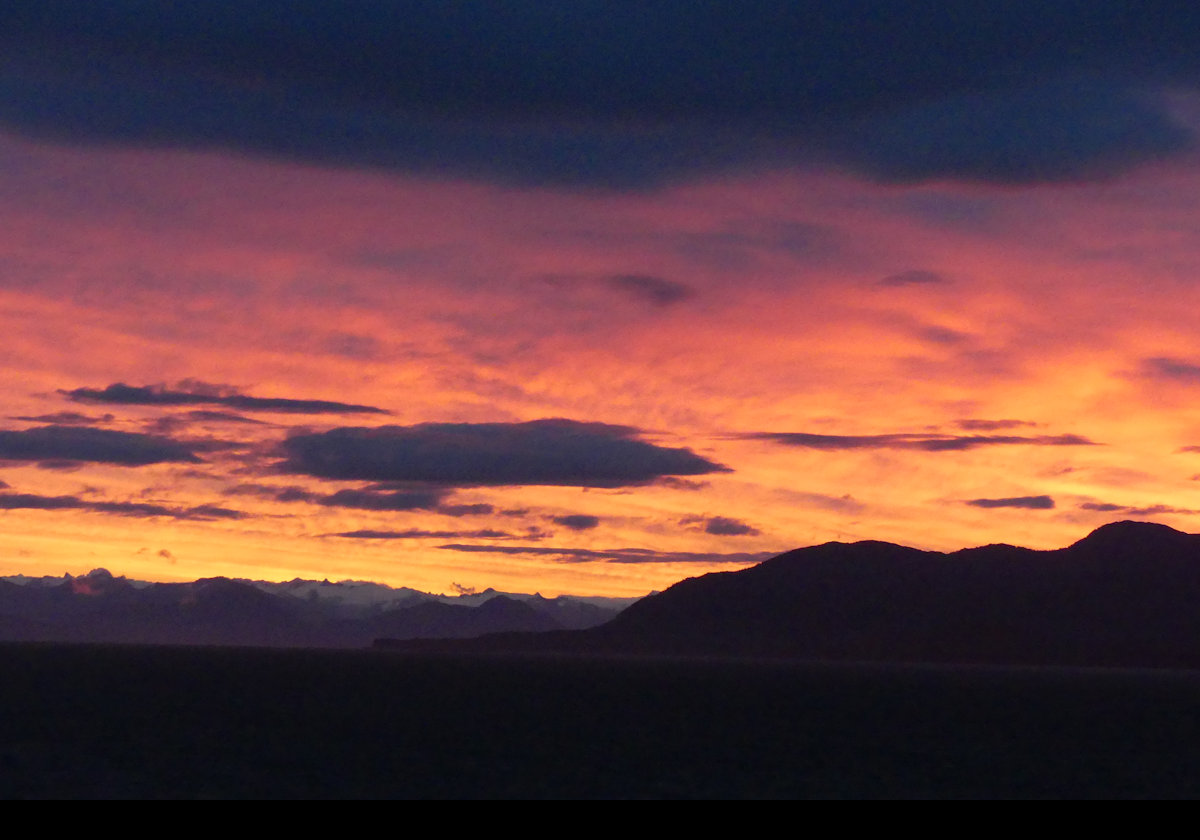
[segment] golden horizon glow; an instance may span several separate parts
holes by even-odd
[[[1188,163],[1142,169],[1113,182],[1000,189],[955,185],[883,186],[837,174],[770,172],[634,193],[513,188],[319,168],[200,153],[67,148],[0,136],[0,153],[33,173],[0,196],[0,320],[7,431],[49,426],[62,411],[82,413],[81,426],[167,437],[194,447],[202,462],[120,466],[9,460],[0,466],[0,493],[75,500],[52,509],[0,509],[0,574],[82,574],[96,567],[148,581],[204,577],[364,579],[440,593],[461,586],[548,594],[639,595],[695,574],[747,566],[747,558],[831,540],[879,539],[943,551],[1004,540],[1043,549],[1066,545],[1113,518],[1150,519],[1193,532],[1200,507],[1200,382],[1200,247],[1200,173]],[[438,423],[518,423],[548,418],[632,427],[641,441],[693,452],[730,470],[615,488],[536,486],[448,486],[444,509],[374,510],[323,504],[316,499],[366,484],[278,472],[280,441],[302,429]],[[115,384],[201,389],[210,382],[252,397],[331,401],[382,408],[388,415],[241,411],[217,404],[145,405],[74,401],[65,392]],[[795,433],[857,439],[817,448],[768,437]],[[923,448],[892,435],[993,438]],[[167,514],[112,505],[155,505]]]

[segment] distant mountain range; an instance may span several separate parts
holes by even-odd
[[[318,647],[366,647],[378,638],[462,638],[503,631],[543,631],[587,628],[606,622],[635,599],[559,597],[503,593],[492,590],[455,596],[436,595],[364,582],[294,581],[279,583],[214,578],[185,583],[146,583],[112,575],[99,568],[84,576],[0,578],[0,641],[48,641],[61,642]]]
[[[1120,522],[1103,526],[1070,547],[1047,552],[996,544],[944,554],[880,542],[832,543],[794,550],[744,570],[693,577],[637,602],[603,626],[569,632],[493,635],[462,643],[381,642],[379,646],[413,650],[506,651],[742,657],[779,657],[839,661],[1200,668],[1200,535],[1188,535],[1162,525],[1140,522]]]

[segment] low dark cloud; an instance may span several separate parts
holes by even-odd
[[[484,503],[476,503],[472,504],[439,504],[436,509],[437,513],[444,515],[455,517],[490,515],[495,512],[494,506]]]
[[[952,345],[961,344],[969,340],[971,334],[949,328],[935,325],[921,327],[917,332],[918,336],[924,340],[932,343],[944,345]]]
[[[53,460],[44,460],[36,462],[36,468],[43,470],[59,471],[68,472],[80,470],[86,466],[85,462],[81,461],[71,460],[51,459]]]
[[[384,511],[428,510],[436,507],[447,493],[443,491],[415,490],[384,492],[374,492],[367,490],[345,489],[332,494],[311,499],[324,506],[339,507],[365,510]]]
[[[1099,74],[1090,77],[1072,76],[1028,80],[1022,84],[999,86],[985,93],[977,91],[947,92],[935,100],[870,113],[839,133],[834,152],[852,168],[888,182],[913,182],[942,178],[1000,183],[1034,183],[1060,180],[1081,181],[1108,177],[1136,164],[1166,158],[1194,148],[1195,138],[1171,113],[1165,95],[1157,97]],[[981,126],[987,126],[987,138],[980,137]]]
[[[699,527],[708,534],[720,536],[752,536],[760,533],[757,529],[744,522],[733,518],[721,516],[688,516],[680,520],[681,524],[691,527]]]
[[[897,287],[919,285],[927,285],[944,284],[949,282],[944,276],[936,272],[928,270],[914,269],[890,275],[883,278],[875,284],[881,287]]]
[[[578,531],[594,529],[600,524],[600,518],[592,515],[576,514],[571,515],[557,516],[551,518],[554,523],[572,530]]]
[[[194,410],[186,413],[187,418],[195,421],[206,422],[221,422],[263,425],[263,421],[230,412],[207,410]]]
[[[711,482],[678,478],[673,476],[665,476],[654,481],[656,485],[678,490],[693,491],[697,491],[705,489],[711,486]]]
[[[210,519],[237,519],[246,518],[249,514],[239,511],[218,506],[211,504],[207,504],[184,509],[189,518]]]
[[[1172,0],[1063,0],[1051,4],[842,0],[624,4],[531,0],[522,3],[458,4],[429,0],[341,4],[307,0],[212,0],[202,4],[44,0],[0,8],[0,128],[68,142],[219,149],[341,166],[365,166],[529,184],[641,187],[728,170],[790,164],[840,166],[887,181],[942,179],[1019,183],[1101,177],[1192,148],[1193,136],[1175,120],[1162,90],[1197,88],[1200,72],[1200,10]]]
[[[340,428],[322,433],[293,435],[282,443],[286,458],[280,466],[284,471],[311,475],[318,478],[348,480],[425,482],[453,486],[549,485],[595,487],[618,487],[645,484],[666,475],[698,475],[729,470],[686,449],[661,447],[638,439],[639,431],[630,427],[556,419],[547,419],[523,423],[431,424],[369,428]]]
[[[1024,427],[1034,427],[1039,425],[1035,422],[1012,419],[989,420],[985,419],[960,419],[954,424],[965,431],[996,431],[1006,429]]]
[[[1048,495],[1001,498],[980,498],[964,502],[971,506],[983,508],[1014,508],[1036,510],[1054,509],[1055,501]]]
[[[0,510],[32,509],[43,510],[80,510],[124,516],[147,518],[164,517],[181,520],[208,521],[222,519],[240,519],[248,517],[247,513],[213,505],[205,505],[190,507],[172,507],[150,503],[97,501],[82,499],[75,496],[47,496],[18,493],[2,493],[0,497]]]
[[[1090,446],[1098,444],[1084,437],[1072,434],[1029,436],[1001,435],[951,435],[931,433],[900,433],[856,436],[803,433],[752,433],[739,436],[744,439],[767,440],[787,446],[834,451],[864,449],[902,449],[932,452],[960,451],[989,446],[1023,445],[1046,446]]]
[[[540,535],[527,533],[515,534],[489,529],[470,531],[440,531],[413,529],[398,531],[365,529],[331,534],[327,536],[358,539],[385,540],[427,539],[429,538],[446,539],[540,539]]]
[[[596,293],[600,292],[602,305],[608,308],[614,296],[622,298],[631,303],[655,310],[665,309],[694,297],[697,292],[693,287],[681,282],[653,275],[628,273],[630,274],[593,275],[551,274],[537,276],[537,282],[544,288],[553,290],[556,298],[566,294],[577,296],[586,295],[589,305],[596,305]],[[583,233],[582,237],[591,238],[590,233]]]
[[[324,350],[330,354],[360,361],[372,361],[377,360],[383,355],[383,348],[379,340],[371,336],[345,333],[334,333],[327,337],[322,344]]]
[[[54,413],[36,416],[22,416],[10,418],[16,420],[43,423],[62,426],[80,426],[99,425],[109,423],[114,420],[114,415],[109,413],[99,416],[88,415],[77,412],[63,411]]]
[[[683,301],[693,296],[695,292],[691,287],[679,282],[655,276],[635,274],[624,274],[610,277],[605,281],[609,287],[639,300],[645,301],[658,307],[666,307]]]
[[[322,400],[302,400],[283,398],[263,398],[199,387],[172,389],[162,385],[136,386],[116,382],[103,389],[79,388],[61,393],[73,400],[81,402],[126,405],[171,406],[200,405],[220,405],[239,410],[307,414],[389,414],[385,410],[375,407]],[[220,415],[221,419],[232,419],[233,415]]]
[[[661,552],[647,549],[627,548],[606,550],[602,549],[558,548],[538,546],[509,546],[454,544],[437,546],[441,549],[461,552],[496,553],[515,555],[547,556],[562,562],[572,563],[591,562],[630,563],[663,563],[756,564],[775,556],[779,552],[732,553]]]
[[[1172,381],[1185,384],[1200,384],[1200,365],[1175,358],[1158,357],[1143,359],[1142,364],[1142,374],[1150,378]]]
[[[322,506],[385,512],[424,510],[454,517],[491,514],[494,508],[487,504],[445,504],[452,491],[448,488],[412,487],[393,489],[385,485],[372,485],[364,488],[344,489],[329,494],[316,492],[295,485],[282,487],[258,484],[242,484],[225,490],[226,495],[248,495],[286,503],[303,502]]]
[[[306,489],[295,485],[282,487],[253,483],[246,483],[232,486],[225,489],[222,493],[227,496],[251,496],[285,502],[313,501],[317,495]]]
[[[141,466],[166,462],[201,463],[189,447],[165,437],[84,427],[53,425],[18,431],[0,431],[0,460],[107,463],[128,466]]]
[[[1086,502],[1079,505],[1079,509],[1097,512],[1112,513],[1120,513],[1124,515],[1142,516],[1165,515],[1169,514],[1182,515],[1191,515],[1200,514],[1200,510],[1179,508],[1162,504],[1155,504],[1147,506],[1132,506],[1107,503]]]

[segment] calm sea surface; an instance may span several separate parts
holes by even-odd
[[[1200,797],[1200,672],[926,667],[607,658],[409,656],[383,652],[28,645],[0,645],[0,796],[7,798],[784,798]]]

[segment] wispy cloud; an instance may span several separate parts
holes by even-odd
[[[913,269],[889,275],[877,281],[876,285],[882,287],[894,287],[932,285],[941,285],[949,282],[946,277],[937,272],[921,269]]]
[[[83,499],[76,496],[48,496],[18,493],[0,493],[0,510],[30,509],[35,510],[78,510],[132,517],[152,518],[161,517],[182,520],[204,521],[245,518],[250,515],[240,511],[213,505],[205,505],[186,507],[176,507],[150,503],[99,501]]]
[[[382,540],[439,539],[487,539],[498,540],[521,539],[541,539],[544,535],[536,531],[528,531],[517,534],[491,529],[482,529],[470,531],[454,531],[415,529],[399,530],[379,530],[364,529],[337,533],[326,535],[334,537],[370,540]]]
[[[61,411],[53,413],[35,416],[17,416],[10,419],[23,421],[43,423],[62,426],[84,426],[99,425],[112,422],[115,418],[113,414],[106,414],[97,416],[68,411]]]
[[[161,385],[137,386],[115,383],[101,389],[83,387],[61,392],[70,399],[80,402],[121,405],[183,406],[188,405],[221,405],[240,410],[297,414],[389,414],[385,410],[376,407],[324,400],[255,397],[238,393],[223,393],[208,389],[174,389]],[[233,419],[228,414],[221,419]]]
[[[1001,498],[979,498],[966,501],[965,504],[975,507],[988,509],[999,508],[1014,508],[1032,510],[1045,510],[1055,508],[1055,503],[1052,497],[1045,495]]]
[[[586,562],[604,562],[625,564],[660,563],[755,564],[774,556],[779,552],[737,553],[708,553],[660,551],[632,548],[608,549],[557,548],[536,546],[504,546],[449,544],[438,547],[445,550],[464,552],[547,556],[559,561],[571,563]]]
[[[623,274],[609,277],[606,282],[609,287],[637,299],[643,300],[659,307],[666,307],[683,301],[694,295],[694,290],[683,283],[652,275],[632,274]]]
[[[1141,506],[1122,505],[1113,503],[1091,502],[1084,502],[1079,505],[1080,509],[1096,512],[1109,513],[1117,513],[1135,516],[1173,515],[1193,515],[1200,514],[1200,510],[1176,507],[1159,503],[1151,505]]]
[[[984,432],[1023,427],[1034,427],[1038,425],[1034,422],[1015,419],[1003,419],[993,420],[973,418],[956,420],[954,424],[965,431]]]
[[[1180,359],[1164,357],[1155,357],[1142,360],[1142,372],[1145,377],[1189,384],[1200,384],[1200,365]]]
[[[1022,445],[1039,446],[1092,446],[1099,445],[1083,436],[1072,434],[1032,436],[1000,435],[953,435],[930,433],[897,433],[874,435],[835,435],[804,433],[785,433],[763,432],[738,435],[744,439],[768,440],[786,446],[824,450],[886,449],[903,449],[933,452],[962,451],[981,447]]]

